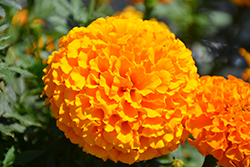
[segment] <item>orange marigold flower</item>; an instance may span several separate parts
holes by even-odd
[[[57,125],[73,143],[78,144],[86,152],[101,158],[104,160],[109,159],[130,164],[139,161],[151,159],[177,149],[179,143],[187,138],[188,134],[181,123],[193,96],[192,92],[197,88],[199,78],[195,64],[191,56],[191,51],[178,39],[170,31],[159,26],[157,22],[122,17],[114,17],[100,18],[93,22],[87,27],[75,27],[65,36],[59,40],[59,50],[52,53],[48,60],[48,66],[44,69],[45,75],[43,79],[45,85],[44,92],[47,96],[46,103],[51,103],[50,108],[57,121]]]
[[[197,88],[197,93],[194,108],[190,110],[189,117],[186,123],[187,130],[190,131],[194,138],[194,140],[189,140],[190,144],[196,147],[202,155],[212,154],[218,160],[217,164],[227,167],[244,167],[249,166],[250,162],[250,106],[250,84],[232,76],[228,76],[228,80],[219,76],[204,76],[200,78],[201,80],[201,86]]]
[[[28,55],[34,53],[36,57],[36,58],[40,58],[40,55],[39,54],[44,50],[48,50],[46,51],[50,52],[54,51],[56,47],[54,39],[52,36],[46,35],[48,36],[41,36],[38,41],[38,45],[37,46],[37,42],[33,42],[32,45],[32,46],[26,48],[26,54]],[[46,58],[42,58],[43,63],[46,64],[47,60]]]
[[[238,6],[245,6],[250,7],[250,1],[248,0],[231,0],[232,2]]]
[[[22,10],[18,10],[15,14],[12,19],[12,23],[15,25],[19,25],[17,24],[24,25],[26,23],[28,16],[29,11],[26,9]]]
[[[246,80],[250,81],[250,53],[245,50],[247,49],[241,48],[239,50],[240,55],[244,57],[248,65],[248,68],[246,68],[246,71],[242,73],[242,77],[245,81]]]

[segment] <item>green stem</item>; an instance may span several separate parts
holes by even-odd
[[[88,13],[88,21],[90,22],[92,19],[93,13],[95,6],[95,1],[97,0],[89,0]]]
[[[151,17],[152,12],[157,2],[156,0],[144,0],[145,11],[144,14],[144,20],[149,20]]]
[[[206,157],[205,155],[205,160],[202,167],[216,167],[217,166],[216,162],[219,160],[215,159],[212,155],[207,155]]]

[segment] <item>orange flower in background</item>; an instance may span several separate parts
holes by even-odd
[[[158,1],[167,3],[172,1],[174,0],[160,0]]]
[[[40,53],[45,50],[49,52],[50,52],[54,51],[56,47],[54,39],[52,36],[46,35],[48,36],[41,36],[38,41],[38,45],[37,46],[37,42],[33,42],[32,46],[31,47],[27,47],[26,50],[26,54],[30,54],[34,53],[36,57],[36,58],[40,58]],[[47,60],[47,58],[42,58],[43,63],[46,64]]]
[[[32,23],[39,24],[42,26],[43,29],[45,26],[45,22],[41,19],[34,19],[32,22]]]
[[[245,72],[243,72],[242,77],[245,81],[246,80],[250,81],[250,53],[245,50],[247,49],[241,48],[239,50],[240,55],[244,57],[248,65],[248,69],[247,67]]]
[[[195,140],[189,140],[191,146],[195,146],[202,155],[206,155],[210,154],[219,160],[216,164],[227,167],[246,167],[250,165],[250,133],[249,135],[250,127],[250,84],[232,76],[228,76],[228,80],[222,77],[216,76],[205,76],[201,78],[201,85],[197,90],[196,101],[195,99],[196,104],[189,114],[189,118],[186,123],[186,129],[191,132]]]
[[[250,1],[248,0],[231,0],[232,2],[238,6],[245,6],[250,7]]]
[[[124,8],[122,12],[119,12],[115,13],[115,16],[121,16],[121,15],[125,16],[129,18],[134,18],[143,19],[143,12],[139,11],[133,6],[128,6]],[[160,21],[159,22],[156,18],[152,18],[149,20],[153,21],[158,22],[158,24],[164,28],[170,29],[169,28],[164,22]]]
[[[15,25],[24,25],[27,21],[29,11],[26,9],[22,10],[18,10],[15,14],[12,19],[12,23]]]
[[[45,85],[43,93],[47,95],[46,104],[50,104],[53,115],[57,120],[57,125],[73,143],[78,144],[86,152],[105,160],[109,159],[129,164],[140,161],[151,159],[176,150],[179,144],[187,138],[188,134],[182,124],[183,118],[192,101],[193,93],[197,86],[199,77],[195,63],[191,56],[191,51],[169,31],[159,26],[157,22],[147,21],[120,16],[116,17],[99,18],[87,27],[75,27],[65,36],[59,40],[59,50],[52,53],[48,60],[48,66],[44,69],[45,75],[43,79]]]
[[[122,12],[118,12],[114,14],[117,16],[118,16],[122,15],[125,16],[129,18],[136,18],[143,19],[143,12],[139,11],[133,6],[128,6],[124,8]]]

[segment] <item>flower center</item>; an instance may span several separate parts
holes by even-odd
[[[250,112],[250,103],[246,100],[245,100],[240,103],[236,104],[235,109],[236,112]]]
[[[244,101],[235,104],[231,106],[226,107],[226,111],[235,113],[244,112],[249,112],[250,114],[250,102],[246,101],[248,100],[242,100]]]

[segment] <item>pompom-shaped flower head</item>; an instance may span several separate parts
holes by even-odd
[[[190,140],[190,144],[196,147],[201,154],[206,155],[210,154],[219,160],[216,164],[227,167],[246,167],[250,166],[250,94],[250,84],[232,76],[228,76],[228,79],[218,76],[205,76],[201,78],[201,85],[197,90],[196,105],[190,114],[190,118],[187,122],[186,127],[191,133],[195,140]]]
[[[48,60],[48,66],[44,69],[45,75],[43,79],[45,84],[44,93],[48,96],[46,102],[51,104],[50,107],[53,112],[53,116],[57,119],[57,125],[73,143],[78,144],[86,152],[106,160],[108,158],[116,162],[119,161],[130,164],[139,161],[153,158],[177,149],[180,142],[188,136],[181,123],[192,98],[192,93],[197,86],[199,76],[194,61],[191,56],[191,51],[167,29],[162,28],[157,22],[122,17],[114,17],[100,18],[93,22],[87,27],[75,27],[65,36],[59,40],[59,50],[52,53]]]

